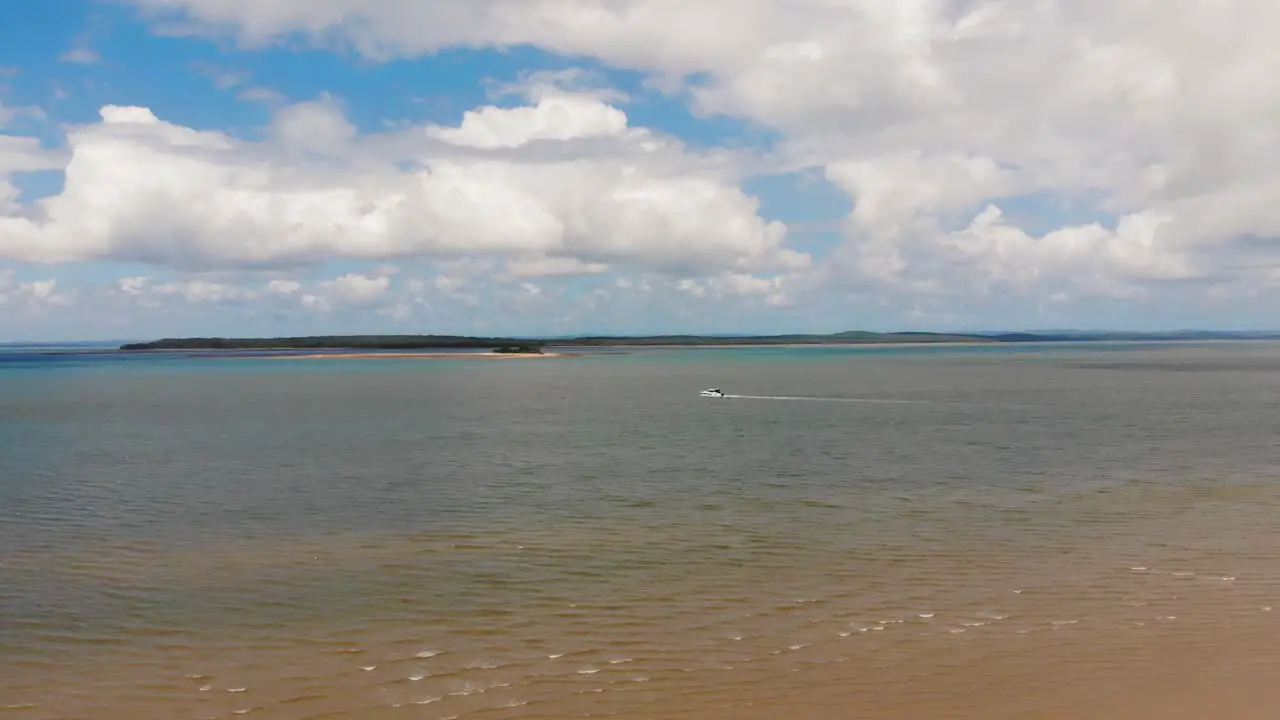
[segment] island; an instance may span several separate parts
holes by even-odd
[[[512,346],[504,346],[496,348],[492,351],[496,354],[513,354],[536,355],[540,355],[544,354],[542,348],[538,346],[525,343]]]
[[[120,349],[126,351],[190,350],[414,350],[466,349],[486,350],[530,344],[543,344],[515,338],[493,338],[449,335],[353,335],[349,336],[317,336],[258,338],[227,338],[215,337],[169,338],[148,342],[123,344]]]
[[[1058,333],[1003,332],[997,333],[963,333],[846,331],[832,334],[599,336],[591,335],[551,338],[524,338],[445,335],[374,335],[243,338],[198,337],[165,339],[121,345],[119,350],[129,352],[201,351],[343,351],[389,357],[391,352],[489,350],[485,355],[506,355],[551,356],[543,351],[549,347],[567,348],[584,347],[686,347],[808,345],[1052,343],[1067,342],[1161,342],[1220,340],[1280,340],[1280,333],[1270,332],[1188,331],[1166,332],[1092,332],[1066,331]]]

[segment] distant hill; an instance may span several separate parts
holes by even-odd
[[[831,334],[595,336],[533,339],[440,335],[374,335],[281,337],[273,338],[170,338],[147,342],[123,344],[120,349],[126,351],[199,350],[349,349],[382,350],[451,349],[493,349],[518,345],[578,347],[657,346],[682,347],[721,345],[851,344],[1008,343],[1082,342],[1097,341],[1166,341],[1280,339],[1280,332],[1236,332],[1190,331],[1151,333],[1129,332],[1064,332],[1045,334],[1023,332],[954,334],[950,333],[847,331]]]

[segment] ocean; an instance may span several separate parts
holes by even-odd
[[[641,349],[564,358],[380,360],[213,358],[184,355],[50,355],[6,347],[0,355],[0,719],[273,718],[476,720],[551,718],[1026,720],[1244,719],[1280,717],[1280,575],[1280,343],[1227,342],[967,346]],[[699,398],[708,386],[738,397]]]

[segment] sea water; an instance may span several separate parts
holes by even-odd
[[[55,356],[8,350],[0,360],[0,718],[569,718],[1209,718],[1275,718],[1280,553],[1280,345],[1261,343],[643,350],[560,358],[326,360],[130,355]],[[699,398],[704,387],[722,387],[730,398]]]

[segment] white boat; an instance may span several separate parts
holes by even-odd
[[[699,394],[704,397],[724,397],[724,393],[720,389],[716,388],[704,390]]]

